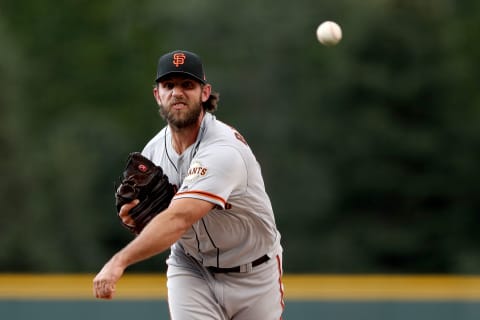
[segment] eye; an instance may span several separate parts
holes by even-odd
[[[189,90],[194,88],[195,86],[195,82],[191,80],[187,80],[182,83],[182,87]]]
[[[164,81],[166,82],[162,82],[162,86],[165,90],[166,89],[170,90],[174,88],[174,83],[170,81]]]

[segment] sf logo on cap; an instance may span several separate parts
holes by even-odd
[[[186,57],[184,53],[175,53],[173,56],[173,64],[177,67],[184,64],[185,60]]]

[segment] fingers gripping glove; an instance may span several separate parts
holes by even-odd
[[[141,202],[130,210],[129,215],[134,220],[134,226],[126,225],[122,220],[122,225],[131,231],[132,233],[139,234],[152,218],[168,207],[176,191],[175,186],[171,184],[160,166],[156,166],[153,162],[143,156],[138,152],[134,152],[129,154],[121,182],[116,190],[115,195],[117,214],[119,214],[121,207],[125,204],[137,199]]]

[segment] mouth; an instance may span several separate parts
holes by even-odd
[[[181,102],[174,102],[176,103],[172,103],[171,106],[172,108],[177,110],[182,109],[188,106],[185,103]]]

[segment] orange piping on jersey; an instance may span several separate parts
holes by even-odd
[[[279,280],[278,278],[280,290],[280,299],[281,297],[280,303],[282,310],[282,312],[285,308],[284,297],[284,286],[282,282],[282,275],[283,273],[282,268],[282,264],[279,255],[276,256],[276,257],[279,274]],[[282,320],[282,317],[280,317],[280,320]]]
[[[202,191],[196,191],[194,190],[192,191],[178,192],[175,196],[174,198],[177,198],[178,196],[189,195],[200,195],[200,196],[209,198],[216,201],[220,201],[224,207],[227,203],[226,200],[214,194]]]

